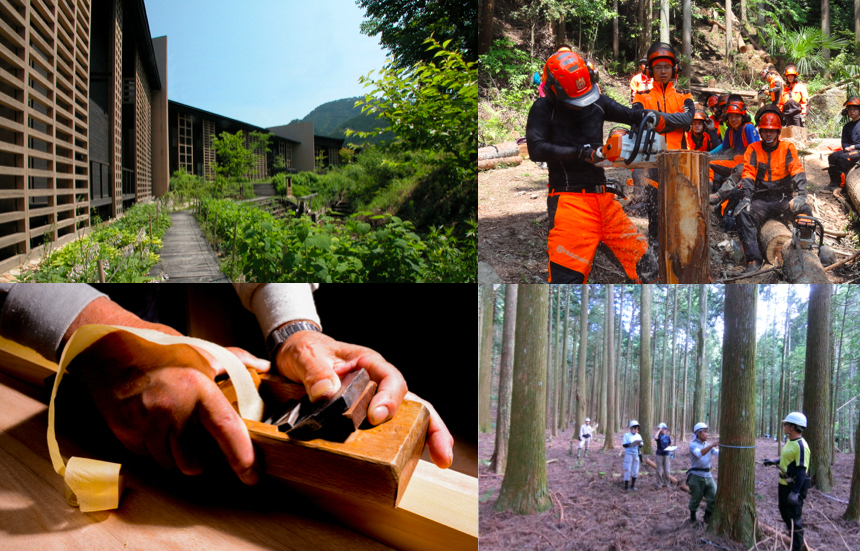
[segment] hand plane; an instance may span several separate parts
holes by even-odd
[[[278,430],[300,440],[306,440],[314,438],[322,438],[333,441],[343,441],[364,422],[369,404],[376,391],[377,385],[370,378],[365,369],[348,373],[342,378],[340,389],[332,397],[311,403],[306,394],[298,403],[293,399],[264,422],[277,426]]]

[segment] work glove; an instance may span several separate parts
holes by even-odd
[[[750,199],[745,197],[739,203],[736,208],[734,212],[734,216],[738,216],[745,210],[749,211],[751,203]]]
[[[768,466],[773,466],[778,465],[779,461],[768,459],[764,459],[763,461],[763,465],[767,467]]]
[[[788,501],[790,505],[795,506],[798,504],[799,495],[798,492],[794,491],[788,495]]]
[[[594,149],[589,145],[581,147],[576,155],[576,158],[592,164],[597,163],[605,159],[602,154],[602,148]]]
[[[790,203],[790,207],[793,213],[798,213],[805,204],[806,203],[806,199],[805,195],[798,195],[792,199]]]

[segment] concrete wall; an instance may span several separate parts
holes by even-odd
[[[296,141],[301,143],[293,144],[292,154],[293,158],[293,168],[300,172],[305,171],[313,171],[315,167],[314,152],[314,134],[312,122],[297,122],[288,125],[266,128],[271,132],[277,136]]]

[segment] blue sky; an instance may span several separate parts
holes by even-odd
[[[205,0],[145,0],[152,37],[168,35],[168,77],[169,99],[262,127],[280,125],[305,116],[318,105],[334,100],[361,95],[367,90],[357,80],[371,71],[378,72],[385,63],[387,53],[379,44],[378,36],[370,37],[361,34],[359,29],[365,13],[351,0],[257,0],[249,1]]]

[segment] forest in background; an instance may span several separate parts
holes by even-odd
[[[616,435],[634,417],[643,425],[643,436],[661,421],[668,424],[677,442],[689,441],[694,423],[707,422],[723,442],[771,441],[778,448],[774,434],[781,433],[781,421],[789,411],[804,411],[811,421],[804,435],[812,450],[814,487],[818,492],[847,491],[847,476],[834,479],[830,466],[850,460],[855,466],[848,499],[836,504],[845,524],[860,545],[860,462],[856,459],[858,419],[858,367],[860,336],[851,321],[860,307],[854,286],[767,286],[479,285],[479,433],[495,433],[492,458],[481,460],[482,475],[504,477],[499,497],[486,493],[480,500],[493,502],[496,510],[535,515],[558,504],[564,521],[563,496],[547,486],[545,453],[561,433],[574,434],[587,415],[598,426],[597,433]],[[720,473],[743,473],[744,477],[720,477],[717,509],[709,531],[748,545],[767,537],[755,517],[756,506],[775,508],[775,503],[763,503],[759,488],[742,486],[756,483],[754,450],[721,453]],[[603,450],[615,450],[617,438],[604,438]],[[653,453],[646,437],[645,455]],[[570,464],[569,477],[580,466]]]

